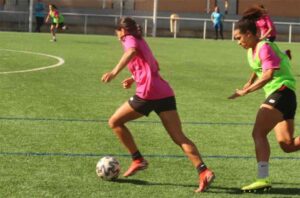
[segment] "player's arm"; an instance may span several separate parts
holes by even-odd
[[[50,16],[50,12],[49,12],[45,20],[45,23],[48,23]]]
[[[273,69],[269,69],[264,72],[263,73],[261,78],[256,80],[253,84],[248,87],[249,88],[244,89],[245,93],[245,94],[256,91],[256,90],[260,89],[266,85],[267,83],[273,79],[273,77],[275,70]]]
[[[262,40],[266,38],[267,38],[267,37],[273,29],[271,28],[273,27],[269,27],[267,32],[263,35],[261,35],[260,40]]]
[[[122,81],[122,85],[124,89],[129,89],[131,86],[135,81],[133,76],[129,77],[125,79]]]
[[[136,49],[134,48],[129,48],[122,56],[119,62],[114,68],[113,70],[104,74],[103,75],[101,79],[104,83],[110,82],[113,78],[117,76],[118,74],[130,61],[137,53]]]
[[[267,83],[273,79],[273,77],[275,70],[273,69],[269,69],[264,72],[263,73],[261,78],[256,80],[254,83],[247,88],[243,89],[237,89],[234,94],[229,97],[229,99],[234,99],[238,97],[243,96],[247,94],[255,91],[260,89],[266,85]]]
[[[253,72],[250,76],[250,78],[249,79],[243,87],[243,89],[246,89],[247,88],[254,83],[257,78],[257,76],[255,72]]]
[[[263,35],[261,35],[260,39],[262,40],[268,37],[268,36],[271,32],[273,30],[272,26],[275,26],[271,24],[273,23],[269,17],[267,17],[266,23],[268,27],[268,28],[267,32]]]

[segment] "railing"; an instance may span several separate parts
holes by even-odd
[[[121,15],[99,14],[92,14],[72,13],[61,13],[65,16],[74,17],[83,17],[83,32],[81,33],[88,34],[88,30],[89,22],[91,21],[90,17],[104,18],[108,18],[113,20],[115,24],[116,24]],[[24,16],[21,18],[17,17],[17,21],[18,23],[18,27],[22,27],[21,23],[23,21],[25,25],[29,25],[28,18],[29,13],[25,11],[0,11],[0,24],[6,20],[10,21],[13,19],[6,19],[8,18],[3,19],[2,15],[12,15],[16,16],[19,15]],[[187,21],[192,22],[201,22],[204,24],[202,25],[203,31],[202,38],[205,39],[207,38],[208,27],[208,23],[211,23],[211,19],[205,18],[192,18],[180,17],[178,21],[175,21],[175,25],[178,25],[177,22]],[[157,31],[153,29],[153,25],[148,22],[153,20],[153,16],[130,16],[136,19],[143,20],[144,30],[144,35],[149,36],[148,29],[152,27],[152,34]],[[300,23],[290,22],[277,22],[276,20],[275,25],[281,25],[288,26],[288,42],[291,43],[293,36],[293,27],[298,26],[300,27]],[[225,19],[224,23],[231,23],[231,39],[234,40],[233,32],[235,27],[237,20],[233,20]],[[170,17],[159,17],[158,15],[157,20],[168,21],[170,20]],[[173,35],[174,38],[177,38],[177,32],[175,31]],[[19,31],[29,31],[25,27],[23,30],[19,29]],[[78,20],[77,23],[78,25]]]

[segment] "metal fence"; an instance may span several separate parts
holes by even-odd
[[[207,18],[189,18],[181,17],[176,21],[175,25],[180,26],[179,32],[169,33],[170,17],[163,17],[157,16],[157,24],[153,25],[153,16],[130,16],[137,20],[143,27],[145,36],[149,36],[156,35],[156,31],[158,36],[167,36],[177,38],[178,36],[183,37],[196,37],[204,39],[211,38],[209,35],[213,30],[211,23],[211,19]],[[71,28],[71,33],[96,34],[110,34],[115,33],[112,31],[121,15],[97,14],[67,13],[62,13],[65,17],[66,22]],[[25,32],[29,31],[29,12],[17,11],[0,11],[0,31],[21,31]],[[275,24],[277,29],[279,40],[291,43],[292,42],[300,42],[300,23],[290,22],[280,22],[276,21]],[[227,33],[227,39],[233,39],[233,31],[237,20],[224,19],[224,29]],[[191,35],[191,31],[195,32]],[[189,34],[183,32],[190,32]]]

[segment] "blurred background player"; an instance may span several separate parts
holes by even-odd
[[[56,37],[56,33],[58,29],[66,30],[67,28],[67,27],[64,23],[64,19],[63,15],[59,12],[56,6],[52,4],[49,4],[49,11],[46,19],[46,23],[48,22],[51,17],[51,25],[50,29],[52,36],[52,40],[50,41],[57,41]]]
[[[159,66],[148,45],[142,37],[141,29],[133,19],[127,17],[120,20],[116,33],[124,48],[124,53],[119,62],[110,72],[104,73],[101,79],[103,83],[108,83],[118,75],[127,65],[132,77],[125,79],[122,83],[124,88],[128,90],[135,81],[136,85],[136,94],[132,97],[120,107],[116,111],[109,119],[109,125],[132,156],[132,162],[130,167],[124,174],[125,178],[135,174],[136,172],[147,168],[148,164],[138,149],[130,131],[125,125],[128,122],[140,118],[144,116],[148,116],[151,111],[155,111],[160,118],[163,125],[172,139],[185,153],[198,171],[199,179],[199,188],[194,192],[203,192],[210,186],[215,176],[213,172],[206,167],[194,143],[186,137],[182,130],[180,119],[176,109],[176,103],[174,93],[172,89],[166,81],[159,75]]]
[[[215,6],[214,11],[211,15],[211,19],[213,23],[215,31],[215,39],[217,40],[219,37],[219,35],[220,33],[221,39],[224,39],[223,34],[223,25],[224,15],[220,13],[220,10],[218,6]]]
[[[35,32],[41,32],[41,28],[44,23],[45,10],[45,6],[43,2],[41,1],[43,0],[38,0],[34,7],[35,9],[36,26]]]
[[[255,22],[260,33],[260,40],[264,40],[265,39],[269,41],[274,42],[276,39],[276,33],[277,35],[276,29],[274,24],[263,5],[259,4],[258,5],[254,5],[250,7],[243,12],[242,18],[251,20],[255,21]]]
[[[237,24],[234,33],[235,38],[242,47],[248,50],[248,61],[253,71],[249,80],[242,89],[237,89],[228,99],[234,99],[263,88],[267,98],[258,110],[252,134],[254,140],[258,171],[257,176],[257,180],[249,185],[242,187],[242,190],[249,192],[258,190],[271,188],[271,183],[269,177],[269,169],[270,147],[267,137],[270,131],[274,129],[277,141],[284,152],[288,153],[300,150],[300,137],[294,137],[294,118],[297,105],[295,91],[296,82],[291,70],[290,64],[287,55],[281,52],[275,43],[260,39],[257,35],[257,29],[255,21],[243,18]]]
[[[267,10],[265,8],[262,4],[257,4],[250,7],[244,11],[242,16],[243,19],[247,19],[255,21],[255,22],[260,34],[260,40],[264,40],[264,39],[271,42],[274,42],[276,39],[277,34],[275,26],[273,22],[268,14]],[[285,53],[288,55],[289,59],[292,59],[291,51],[290,50],[286,50]]]

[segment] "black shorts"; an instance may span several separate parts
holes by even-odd
[[[59,23],[58,25],[58,29],[61,29],[65,26],[64,23]],[[52,23],[53,26],[56,27],[57,23]]]
[[[267,37],[266,40],[272,42],[274,42],[276,40],[276,36],[270,36],[272,37]]]
[[[128,100],[128,101],[130,105],[135,111],[144,115],[147,116],[151,113],[150,112],[154,110],[158,115],[162,112],[165,111],[176,110],[176,101],[174,96],[169,97],[161,99],[155,100],[146,100],[141,98],[136,95],[135,95]]]
[[[287,87],[282,88],[278,90],[273,93],[265,100],[264,104],[267,104],[272,106],[281,112],[283,115],[284,120],[290,119],[294,119],[297,106],[297,104],[295,92]]]

